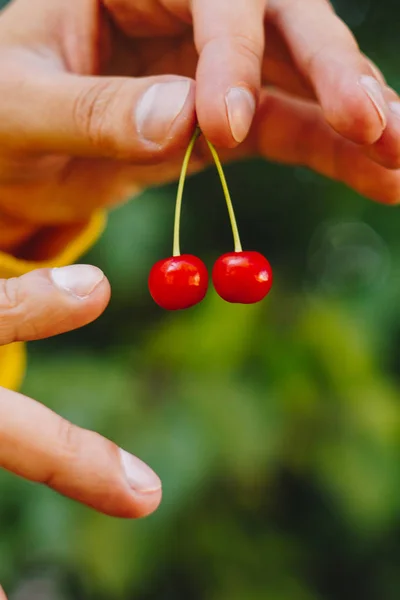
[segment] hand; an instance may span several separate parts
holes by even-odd
[[[63,0],[15,0],[0,15],[0,225],[4,231],[2,250],[20,249],[42,226],[85,222],[96,207],[115,204],[146,185],[168,181],[177,177],[183,150],[193,130],[196,109],[200,124],[207,137],[221,148],[226,161],[246,155],[261,155],[274,160],[300,164],[342,181],[368,197],[393,204],[400,199],[400,173],[392,169],[400,166],[400,124],[398,96],[385,86],[382,75],[360,51],[347,27],[337,18],[326,0],[270,0],[265,11],[265,0],[161,0],[104,0],[101,10],[97,0],[70,2]],[[202,169],[209,156],[200,147],[191,169]],[[252,127],[245,143],[236,147]],[[253,120],[256,97],[260,100]]]
[[[127,518],[143,517],[154,511],[159,505],[161,498],[161,483],[156,474],[141,461],[94,432],[85,430],[71,424],[42,405],[22,395],[0,388],[0,467],[12,472],[31,481],[44,484],[65,495],[108,515]],[[75,265],[58,269],[44,269],[33,271],[19,278],[0,280],[0,346],[15,342],[42,339],[81,327],[96,319],[105,309],[110,297],[110,285],[99,268],[87,265]],[[5,600],[5,595],[0,586],[0,600]]]
[[[156,509],[161,499],[161,484],[159,478],[140,460],[119,449],[110,441],[93,432],[84,430],[69,423],[42,405],[22,395],[0,388],[0,467],[32,481],[44,484],[65,495],[88,505],[105,514],[130,518],[145,516]],[[109,301],[110,291],[109,283],[98,268],[86,265],[76,265],[57,269],[44,269],[33,271],[19,278],[0,280],[0,345],[5,345],[13,342],[35,340],[55,335],[81,327],[94,320],[102,313]]]
[[[146,516],[157,508],[161,499],[161,483],[156,474],[139,459],[118,448],[115,444],[95,433],[76,427],[37,402],[19,394],[0,388],[0,467],[32,481],[44,484],[65,495],[108,515],[129,518]],[[66,268],[37,270],[18,278],[0,280],[0,345],[39,339],[68,331],[82,326],[94,320],[102,313],[109,301],[110,289],[108,282],[100,270],[89,265],[75,265]],[[0,600],[7,600],[3,590],[0,585]]]

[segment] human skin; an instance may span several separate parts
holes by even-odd
[[[177,176],[183,150],[191,136],[196,116],[206,136],[219,147],[225,161],[249,155],[306,166],[348,184],[367,197],[394,204],[400,197],[400,123],[398,95],[384,84],[383,77],[358,48],[356,41],[326,0],[250,0],[103,0],[15,0],[0,15],[0,223],[3,227],[2,249],[15,253],[41,226],[84,222],[96,208],[116,204],[145,186],[172,180]],[[209,155],[198,145],[192,170],[202,169]],[[360,84],[360,78],[374,88],[366,91]],[[238,144],[251,128],[244,144]]]
[[[0,15],[0,225],[2,232],[1,249],[16,255],[43,226],[78,226],[85,223],[96,209],[117,204],[145,186],[175,180],[197,118],[204,133],[219,149],[225,161],[254,156],[308,167],[339,180],[372,199],[392,204],[400,200],[400,104],[396,93],[387,87],[379,70],[362,54],[349,30],[335,15],[326,0],[217,0],[50,0],[15,0]],[[0,394],[0,465],[22,477],[45,484],[106,514],[130,518],[144,516],[156,509],[161,499],[161,482],[153,472],[97,434],[77,428],[34,401],[4,389]],[[107,305],[110,289],[106,279],[96,267],[76,266],[63,271],[40,270],[12,280],[0,280],[0,344],[51,336],[79,327],[98,317]],[[191,169],[204,169],[209,154],[198,144]]]

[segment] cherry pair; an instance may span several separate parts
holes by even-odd
[[[167,310],[176,310],[188,308],[202,301],[207,292],[209,280],[207,269],[202,260],[193,255],[186,254],[161,260],[154,265],[149,275],[149,287],[151,295],[157,304]],[[258,302],[268,294],[272,284],[272,271],[269,263],[265,257],[257,252],[250,251],[246,252],[233,252],[225,254],[218,259],[213,267],[212,280],[217,292],[226,302],[248,304]]]
[[[188,308],[202,301],[207,292],[209,280],[207,269],[202,260],[193,255],[187,254],[181,255],[179,241],[180,218],[184,183],[191,154],[195,143],[201,132],[198,127],[187,149],[183,163],[178,188],[175,216],[174,233],[173,256],[159,261],[152,268],[149,277],[149,289],[152,297],[158,305],[167,310],[176,310]],[[233,233],[235,250],[218,258],[212,270],[212,281],[217,292],[226,302],[247,304],[259,302],[267,295],[271,288],[273,279],[271,266],[266,258],[258,252],[252,251],[243,252],[241,244],[233,208],[227,184],[217,152],[211,143],[206,140],[216,165],[224,192]]]

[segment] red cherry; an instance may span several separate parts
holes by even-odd
[[[213,268],[212,275],[214,286],[218,294],[226,301],[232,303],[252,304],[260,301],[267,295],[271,288],[273,280],[272,270],[270,264],[266,258],[258,252],[252,251],[245,252],[233,252],[227,253],[218,258]]]
[[[188,308],[202,301],[206,294],[208,287],[208,273],[205,265],[198,257],[189,254],[186,254],[159,260],[151,269],[148,282],[150,294],[156,303],[161,307],[167,310],[178,310]]]

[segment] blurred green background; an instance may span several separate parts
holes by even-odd
[[[147,274],[154,261],[170,254],[175,186],[152,190],[112,214],[107,231],[86,259],[104,269],[114,289],[111,304],[99,321],[78,332],[30,345],[29,371],[23,390],[79,425],[96,430],[148,461],[164,480],[164,498],[158,513],[138,523],[111,519],[3,472],[0,476],[0,580],[10,592],[10,600],[326,600],[369,599],[397,600],[400,596],[400,244],[398,211],[369,202],[342,186],[303,170],[255,161],[226,168],[244,246],[264,252],[274,267],[275,286],[267,301],[255,306],[231,306],[211,292],[202,304],[184,313],[167,314],[152,303],[147,290]],[[188,181],[184,197],[182,249],[200,255],[210,267],[218,255],[232,248],[228,218],[216,172],[212,169]],[[341,0],[334,4],[357,36],[364,51],[380,65],[392,86],[400,90],[399,37],[400,4],[393,1]]]

